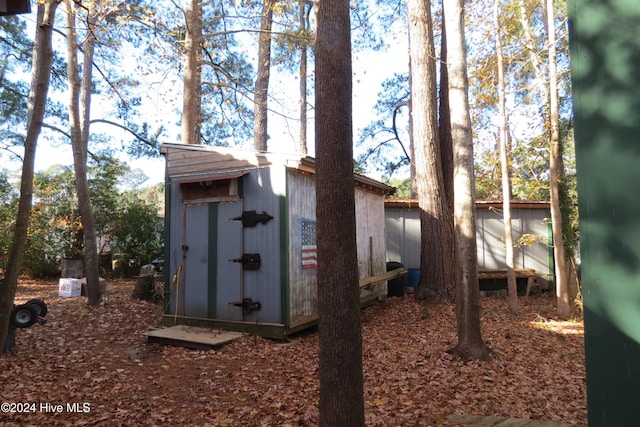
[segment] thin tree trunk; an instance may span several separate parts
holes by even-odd
[[[452,213],[446,201],[441,152],[438,135],[437,100],[435,57],[431,21],[430,2],[418,0],[409,0],[407,4],[409,21],[411,84],[411,118],[415,156],[417,191],[421,214],[421,273],[418,291],[418,297],[422,299],[453,300],[455,286],[455,249]]]
[[[70,97],[69,104],[69,121],[71,132],[71,140],[74,163],[77,196],[83,231],[84,241],[84,266],[87,283],[88,304],[95,306],[100,304],[102,300],[99,283],[99,269],[97,249],[97,238],[95,228],[95,221],[91,204],[89,187],[86,170],[87,147],[83,138],[83,127],[80,112],[80,106],[81,84],[79,80],[79,71],[77,61],[77,45],[75,19],[75,4],[73,0],[67,0],[67,65]],[[92,55],[91,41],[88,47],[90,59]],[[87,114],[89,109],[88,105],[83,107]],[[90,99],[87,95],[86,100]]]
[[[460,280],[456,288],[456,306],[458,343],[450,352],[465,359],[476,359],[485,360],[489,358],[490,352],[482,338],[480,324],[480,305],[475,222],[475,194],[473,145],[468,96],[468,85],[464,31],[463,0],[444,0],[443,6],[447,36],[447,63],[449,79],[449,94],[451,110],[451,124],[454,158],[454,209],[456,249],[460,267]]]
[[[93,61],[96,41],[95,36],[95,7],[88,3],[86,7],[87,13],[87,25],[89,30],[84,43],[84,49],[80,101],[80,123],[84,160],[84,170],[85,176],[90,130],[90,117],[91,95],[93,87],[92,82]],[[87,184],[87,202],[79,201],[79,205],[88,204],[83,210],[90,213],[91,219],[88,223],[83,222],[84,247],[85,257],[84,270],[87,282],[87,293],[89,305],[98,305],[102,299],[99,281],[99,259],[97,245],[97,234],[95,228],[95,220],[91,206]]]
[[[184,45],[185,55],[184,87],[183,96],[182,131],[182,138],[184,143],[189,144],[200,144],[201,140],[201,136],[200,132],[201,128],[201,73],[202,65],[201,61],[202,39],[202,5],[200,0],[190,0],[185,14],[186,24],[186,29]]]
[[[548,99],[548,93],[546,89],[542,60],[539,52],[536,48],[530,21],[525,5],[524,0],[519,0],[518,3],[520,11],[519,18],[521,25],[523,29],[524,43],[526,49],[536,77],[537,84],[541,90],[539,91]]]
[[[356,235],[355,196],[353,169],[352,103],[352,79],[349,0],[323,0],[317,4],[316,71],[316,116],[315,125],[317,168],[316,173],[316,198],[318,269],[317,275],[320,391],[319,410],[319,426],[364,426],[363,372],[362,367],[362,336],[360,316]]]
[[[557,312],[560,317],[566,318],[570,317],[570,305],[569,290],[563,238],[560,187],[560,182],[564,176],[559,130],[559,106],[558,95],[556,53],[556,44],[553,0],[546,0],[546,6],[547,24],[548,28],[549,84],[550,157],[550,193],[552,228],[554,251],[555,277],[555,283],[557,302]]]
[[[303,41],[301,44],[301,58],[299,72],[300,108],[300,140],[299,144],[300,148],[300,152],[304,155],[308,155],[307,138],[307,76],[308,54],[308,49],[307,42]],[[300,3],[300,11],[299,22],[302,33],[305,34],[308,27],[308,14],[306,1],[302,0]]]
[[[409,133],[409,144],[410,166],[410,197],[415,200],[418,196],[418,186],[416,170],[416,154],[414,136],[412,115],[413,107],[411,96],[409,96],[408,104],[409,108],[410,117],[408,129]],[[408,80],[410,89],[413,87],[412,80],[411,60],[409,60],[408,68],[409,68]],[[410,32],[408,32],[408,46],[411,47],[411,41]]]
[[[0,348],[2,353],[11,349],[5,347],[10,321],[10,316],[15,297],[18,279],[22,267],[32,206],[34,167],[37,143],[43,121],[50,80],[51,67],[53,62],[52,36],[55,12],[60,1],[56,0],[48,0],[44,3],[38,3],[37,16],[37,21],[32,62],[31,83],[28,101],[28,118],[25,142],[20,189],[20,195],[12,243],[8,255],[6,270],[3,284],[0,288]]]
[[[514,249],[511,215],[511,187],[509,166],[507,148],[507,138],[508,132],[505,93],[504,61],[501,37],[501,29],[499,17],[499,0],[494,0],[494,4],[493,13],[497,61],[499,104],[499,115],[500,119],[499,132],[499,145],[502,180],[503,210],[503,219],[505,242],[505,262],[507,270],[508,306],[511,313],[515,315],[519,313],[519,304],[517,292],[517,285],[515,272]]]
[[[439,99],[440,103],[439,112],[439,132],[441,152],[441,158],[445,192],[449,209],[453,212],[454,200],[454,181],[453,144],[451,132],[450,107],[449,103],[448,84],[447,50],[446,43],[446,29],[443,16],[442,25],[441,47],[440,64],[440,95]]]
[[[267,151],[268,145],[268,124],[267,120],[268,112],[268,91],[270,74],[271,58],[271,30],[273,15],[273,0],[263,0],[259,38],[258,45],[258,60],[257,73],[254,90],[254,149],[258,151]]]

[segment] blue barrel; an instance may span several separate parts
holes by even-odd
[[[420,269],[410,269],[408,270],[409,282],[409,286],[413,288],[416,292],[417,291],[420,278]]]

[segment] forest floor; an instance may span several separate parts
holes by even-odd
[[[0,425],[73,425],[136,426],[171,425],[216,426],[316,426],[318,398],[318,336],[312,329],[285,343],[247,335],[213,350],[205,351],[148,343],[145,333],[161,324],[162,304],[132,300],[133,281],[114,281],[114,290],[106,296],[106,303],[99,307],[87,307],[85,298],[59,298],[56,281],[23,280],[19,284],[16,303],[42,297],[48,304],[47,324],[18,330],[15,349],[0,360]],[[367,426],[455,426],[446,418],[452,414],[494,415],[586,425],[586,396],[582,318],[578,315],[572,321],[559,321],[555,315],[554,298],[543,296],[521,298],[521,315],[508,316],[506,298],[482,297],[482,335],[493,352],[490,362],[463,362],[445,352],[457,343],[454,306],[426,304],[406,295],[389,299],[362,310],[364,390]]]

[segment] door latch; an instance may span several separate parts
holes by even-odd
[[[238,217],[232,218],[232,220],[237,221],[241,221],[243,227],[255,227],[259,223],[265,224],[274,218],[263,210],[262,213],[258,213],[254,210],[250,211],[243,211],[242,215]]]
[[[248,314],[254,311],[259,311],[261,308],[261,303],[258,301],[254,301],[250,298],[243,298],[242,301],[228,303],[231,305],[242,308],[243,314]]]
[[[259,253],[254,253],[252,254],[243,254],[242,257],[228,260],[231,262],[241,263],[243,270],[259,270],[261,263],[261,258]]]

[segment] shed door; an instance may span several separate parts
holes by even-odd
[[[181,292],[183,300],[182,305],[184,316],[206,318],[208,313],[208,272],[209,250],[209,239],[207,239],[208,227],[209,208],[207,204],[186,204],[185,208],[184,239],[182,250],[184,258],[184,279]]]
[[[183,251],[184,257],[184,281],[181,296],[180,310],[185,316],[225,320],[241,320],[241,310],[228,303],[241,300],[242,290],[242,271],[241,264],[231,261],[242,255],[242,231],[241,222],[231,220],[242,214],[242,205],[240,201],[233,202],[217,202],[197,204],[185,204],[185,214]]]
[[[242,256],[242,222],[232,220],[242,215],[242,202],[223,202],[212,204],[215,209],[217,218],[211,221],[217,227],[211,234],[211,242],[217,242],[217,255],[215,259],[215,271],[211,271],[214,276],[213,284],[216,290],[216,309],[215,318],[221,320],[238,321],[242,320],[242,311],[237,307],[230,305],[231,302],[242,301],[242,264],[232,261]]]

